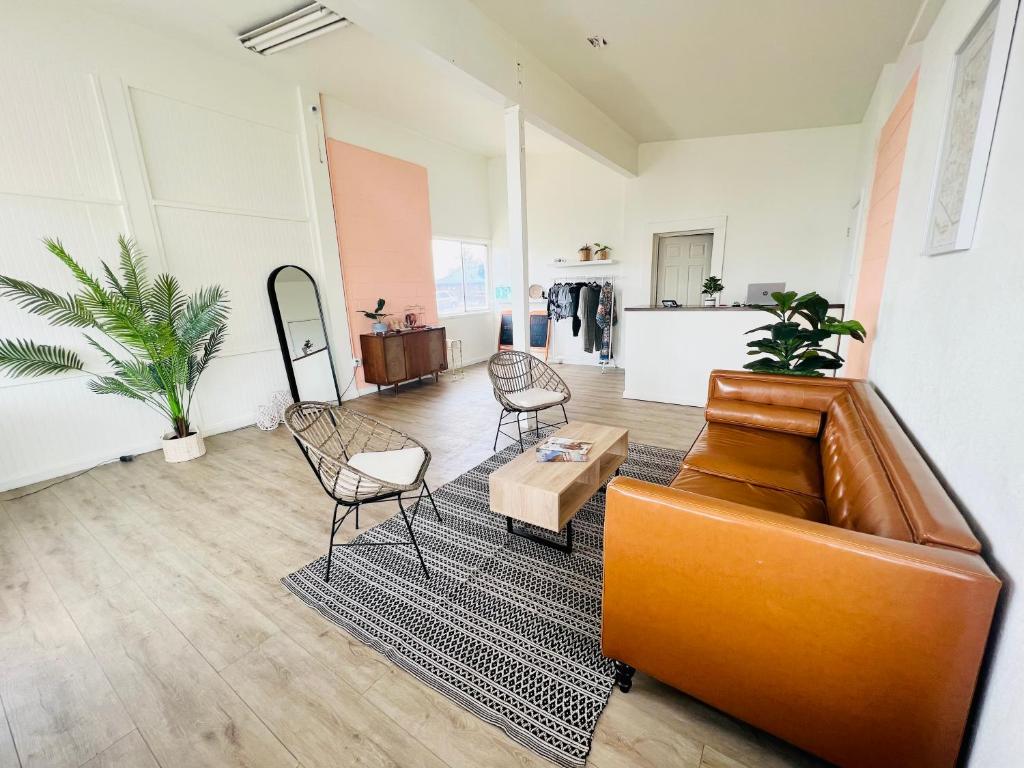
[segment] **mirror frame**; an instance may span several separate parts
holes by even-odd
[[[337,375],[324,315],[319,289],[315,278],[304,268],[291,264],[286,264],[273,269],[267,280],[267,288],[281,352],[293,401],[300,402],[300,398],[295,377],[286,333],[276,293],[275,280],[278,274],[286,269],[296,269],[305,274],[312,284],[319,314],[324,334],[325,347],[327,352],[333,383],[337,398],[337,402],[341,404],[341,395],[338,384]]]

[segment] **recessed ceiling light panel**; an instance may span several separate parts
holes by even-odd
[[[313,3],[239,35],[238,39],[244,47],[262,55],[270,55],[302,43],[336,29],[342,28],[351,24],[349,20],[319,3]]]

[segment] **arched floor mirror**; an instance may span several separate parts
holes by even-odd
[[[274,269],[268,278],[267,288],[292,397],[296,401],[313,401],[340,402],[340,395],[318,289],[314,279],[306,270],[294,265],[286,265]]]

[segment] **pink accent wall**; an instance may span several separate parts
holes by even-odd
[[[863,323],[867,331],[866,343],[850,342],[843,375],[856,378],[867,378],[871,353],[878,328],[878,319],[902,172],[909,134],[918,78],[915,73],[894,108],[880,134],[857,290],[853,311],[855,318]]]
[[[386,299],[385,311],[402,316],[409,305],[423,305],[422,322],[437,323],[437,314],[431,243],[432,235],[429,205],[427,169],[421,166],[330,138],[327,142],[329,168],[353,354],[360,356],[359,334],[370,332],[372,322],[361,314],[360,310],[374,310],[378,296]],[[365,383],[359,370],[358,384]]]

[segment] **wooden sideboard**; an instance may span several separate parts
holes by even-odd
[[[376,384],[379,392],[382,386],[393,386],[397,397],[400,384],[427,375],[433,375],[436,382],[440,372],[447,369],[447,344],[445,327],[438,327],[383,335],[360,334],[360,343],[364,377],[367,383]]]

